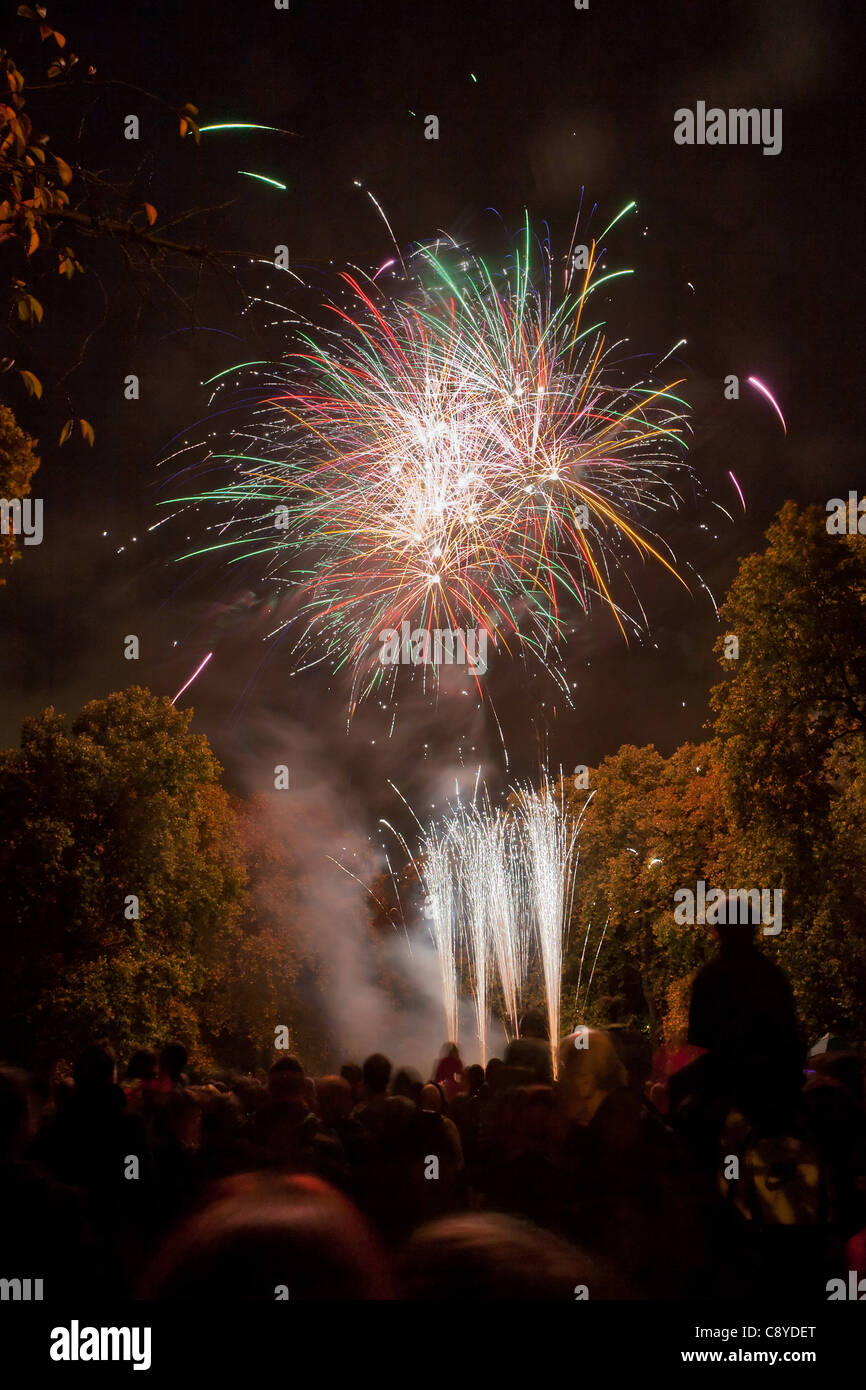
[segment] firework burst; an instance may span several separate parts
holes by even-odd
[[[654,531],[661,511],[680,506],[677,484],[685,465],[687,406],[675,393],[680,380],[635,379],[614,363],[620,344],[608,344],[603,321],[592,321],[600,287],[630,271],[601,272],[602,244],[591,239],[583,269],[571,254],[560,279],[547,243],[534,240],[528,222],[506,265],[496,273],[451,240],[418,247],[388,276],[344,272],[341,303],[330,302],[331,327],[296,321],[294,347],[281,366],[263,371],[268,389],[261,395],[262,364],[250,364],[260,394],[227,454],[209,453],[203,467],[232,469],[231,481],[174,501],[216,504],[229,512],[214,523],[219,536],[205,547],[236,561],[256,557],[268,574],[291,585],[304,658],[324,658],[353,672],[355,697],[397,680],[399,666],[383,664],[385,634],[406,625],[427,639],[413,648],[412,664],[425,663],[435,631],[484,631],[499,650],[550,661],[575,613],[601,599],[624,632],[631,619],[611,588],[629,550],[675,571]]]
[[[512,809],[493,809],[484,789],[468,803],[457,802],[441,821],[424,826],[404,800],[420,831],[418,854],[413,858],[425,893],[425,916],[437,957],[448,1038],[457,1040],[459,960],[463,962],[473,1001],[480,1058],[486,1063],[491,984],[498,980],[506,1022],[513,1037],[518,1033],[520,1008],[534,957],[540,963],[548,1020],[553,1072],[556,1076],[559,1035],[563,943],[572,911],[578,839],[584,811],[572,816],[559,787],[546,779],[538,792],[528,785],[512,789]],[[408,857],[413,857],[405,840],[388,822],[383,822],[397,837]]]

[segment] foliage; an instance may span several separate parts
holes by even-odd
[[[106,1033],[123,1052],[173,1034],[182,1036],[200,1060],[223,1056],[234,1062],[273,1046],[276,996],[290,961],[283,942],[267,923],[260,928],[249,912],[248,872],[235,807],[219,782],[220,769],[204,737],[190,733],[191,711],[182,712],[142,688],[134,687],[88,704],[71,723],[51,708],[24,723],[20,747],[0,754],[0,873],[5,909],[0,948],[0,994],[7,1046],[21,1053],[37,1041],[70,1057],[95,1034]],[[139,917],[129,916],[129,894],[139,899]]]
[[[152,146],[119,174],[92,166],[84,140],[92,110],[123,93],[156,110],[159,119],[149,126],[157,136],[176,129],[181,139],[200,143],[198,108],[188,102],[178,107],[154,94],[114,78],[105,78],[70,50],[65,36],[50,25],[45,8],[21,4],[16,13],[35,27],[24,36],[35,38],[47,61],[44,74],[27,78],[10,52],[0,48],[0,255],[9,269],[7,343],[0,358],[0,371],[16,371],[30,396],[42,398],[44,384],[33,368],[30,330],[42,324],[54,299],[51,284],[85,277],[99,285],[104,323],[118,286],[132,282],[140,296],[139,308],[159,291],[168,302],[194,315],[194,294],[178,286],[173,270],[222,269],[238,254],[217,250],[202,241],[179,241],[167,233],[175,223],[203,217],[215,209],[198,207],[168,216],[162,223],[150,191],[156,154]],[[98,243],[122,266],[112,293],[103,283],[84,245]],[[93,444],[93,425],[73,413],[60,429],[59,444],[64,445],[74,434]],[[62,374],[56,385],[78,367],[99,322],[85,334],[77,360]],[[54,133],[44,130],[33,107],[33,97],[57,127]]]
[[[7,500],[24,498],[30,494],[32,478],[39,466],[40,460],[35,452],[36,442],[19,427],[12,413],[7,407],[0,405],[0,497]],[[0,533],[0,566],[10,563],[20,556],[20,544],[10,528],[8,533]],[[6,579],[0,578],[0,584],[4,584]]]
[[[744,559],[720,613],[725,631],[739,636],[739,659],[727,662],[718,648],[726,678],[712,691],[718,764],[729,830],[722,851],[728,878],[783,890],[784,926],[770,947],[791,977],[801,1013],[812,1031],[861,1029],[866,992],[866,887],[861,870],[866,842],[866,536],[827,534],[825,513],[816,507],[802,509],[788,501],[768,530],[766,551]]]
[[[783,924],[780,936],[761,940],[790,976],[803,1025],[812,1037],[831,1029],[858,1036],[866,1003],[866,884],[860,871],[866,852],[866,537],[828,535],[823,511],[788,502],[770,527],[764,552],[743,558],[720,615],[723,629],[716,648],[725,678],[711,693],[715,737],[697,748],[686,744],[666,760],[653,748],[623,747],[590,773],[591,800],[586,810],[565,973],[566,997],[574,998],[583,953],[582,986],[574,1016],[595,1021],[604,996],[620,995],[633,1022],[663,1025],[666,1037],[681,1036],[689,981],[714,944],[709,928],[677,926],[673,920],[674,892],[703,880],[710,886],[783,889]],[[563,786],[576,813],[589,793]],[[605,933],[590,994],[585,988],[603,929]],[[739,657],[726,658],[726,636],[738,636]]]
[[[675,926],[672,913],[674,890],[712,875],[720,817],[717,782],[709,745],[684,745],[667,761],[652,745],[642,748],[625,745],[589,773],[591,799],[586,807],[581,835],[575,899],[564,977],[568,996],[575,1000],[575,1021],[605,1021],[596,1015],[605,996],[621,996],[632,1021],[657,1023],[664,1011],[671,974],[683,975],[707,958],[712,942],[705,928]],[[579,813],[589,793],[564,786],[574,814]],[[587,985],[598,952],[591,990]],[[576,996],[578,976],[582,987]]]

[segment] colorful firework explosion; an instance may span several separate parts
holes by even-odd
[[[681,380],[635,379],[614,362],[619,344],[608,345],[603,321],[589,322],[598,289],[630,271],[603,273],[601,236],[565,260],[561,293],[548,243],[534,240],[527,220],[519,243],[499,273],[451,240],[418,247],[385,280],[348,271],[340,276],[348,307],[330,301],[331,328],[295,321],[295,346],[281,366],[265,369],[267,391],[261,396],[261,362],[219,373],[222,387],[251,369],[260,395],[226,453],[209,452],[202,467],[231,469],[230,481],[175,499],[175,503],[214,503],[230,513],[212,525],[219,537],[203,547],[237,561],[255,558],[269,576],[290,586],[303,657],[351,668],[355,699],[396,680],[400,666],[384,664],[386,635],[407,624],[416,640],[407,664],[426,666],[435,631],[485,632],[498,649],[536,658],[549,666],[573,616],[600,598],[623,630],[640,627],[612,592],[628,550],[676,573],[653,529],[661,511],[680,507],[677,485],[685,466],[686,403],[674,393]]]
[[[512,789],[512,810],[493,810],[486,789],[476,787],[472,801],[451,806],[444,818],[425,827],[399,792],[419,829],[419,853],[413,857],[403,836],[387,821],[381,822],[393,833],[418,872],[425,894],[425,916],[437,956],[448,1039],[456,1041],[459,1012],[459,956],[464,964],[475,1012],[477,1041],[482,1062],[487,1061],[487,1039],[492,983],[499,982],[505,1027],[517,1036],[521,1004],[533,956],[538,960],[542,977],[552,1055],[552,1071],[556,1074],[560,1024],[563,940],[572,914],[578,839],[585,808],[573,816],[562,794],[562,778],[557,785],[545,778],[538,792],[529,783]]]

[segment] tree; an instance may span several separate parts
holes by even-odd
[[[724,632],[738,636],[739,658],[725,659],[723,637],[716,646],[726,678],[711,693],[716,735],[715,750],[729,830],[721,851],[729,882],[783,890],[783,929],[769,946],[791,977],[801,1014],[813,1032],[860,1028],[866,993],[866,888],[861,871],[866,835],[866,536],[828,534],[825,513],[818,507],[801,508],[788,501],[769,528],[765,552],[744,558],[721,611]]]
[[[576,1021],[595,1021],[603,996],[621,996],[632,1021],[658,1026],[667,1008],[670,981],[686,978],[712,953],[712,938],[707,928],[676,925],[673,919],[674,891],[712,876],[722,822],[717,778],[709,745],[685,745],[665,760],[652,745],[640,748],[626,744],[589,773],[590,802],[586,807],[580,836],[575,898],[564,971],[565,998],[574,1000]],[[579,814],[588,793],[563,783],[573,814]],[[594,966],[592,992],[587,985]]]
[[[71,723],[51,708],[24,723],[20,747],[0,754],[0,877],[5,911],[0,946],[0,1013],[5,1022],[7,1052],[70,1056],[95,1034],[106,1032],[121,1049],[145,1045],[171,1034],[181,1034],[199,1055],[208,1057],[226,1030],[225,1012],[216,1020],[237,956],[246,901],[246,875],[233,806],[219,783],[220,769],[204,737],[190,733],[191,711],[181,712],[142,688],[134,687],[88,704]]]
[[[11,411],[0,404],[0,498],[9,501],[16,499],[22,500],[30,494],[32,478],[39,466],[39,459],[35,452],[35,441],[19,427]],[[0,531],[0,566],[11,563],[20,556],[20,546],[10,526],[9,531]],[[5,584],[5,579],[0,577],[0,584]]]
[[[42,378],[33,370],[31,330],[44,322],[46,297],[53,300],[51,285],[83,277],[99,286],[100,317],[82,335],[76,325],[84,318],[79,309],[73,316],[80,341],[78,356],[54,382],[57,387],[80,366],[90,339],[107,320],[112,303],[129,282],[139,296],[138,310],[128,312],[125,330],[157,292],[192,322],[204,270],[227,272],[237,260],[252,260],[250,253],[216,250],[202,234],[186,240],[172,236],[172,228],[228,207],[233,199],[215,206],[170,211],[165,217],[151,200],[155,154],[149,144],[143,157],[136,141],[125,142],[130,156],[122,172],[94,168],[85,142],[89,118],[95,105],[112,110],[119,126],[139,116],[123,116],[117,97],[157,111],[159,131],[177,130],[181,140],[199,144],[198,108],[188,102],[180,106],[115,78],[104,77],[70,50],[65,36],[49,24],[45,7],[21,4],[17,15],[33,22],[32,34],[48,58],[44,80],[29,80],[8,51],[0,50],[0,223],[0,249],[9,273],[9,314],[0,372],[16,369],[30,396],[43,396]],[[107,262],[121,271],[109,292],[88,252],[95,244],[108,253]],[[92,444],[94,431],[87,420],[71,415],[60,430],[60,445],[76,433]],[[42,128],[32,104],[47,96],[49,121],[58,123],[57,138]]]
[[[789,974],[804,1024],[814,1035],[830,1030],[857,1034],[866,1001],[866,884],[860,871],[866,851],[866,536],[828,534],[824,511],[788,502],[769,529],[764,552],[744,558],[721,610],[722,632],[716,647],[725,678],[711,693],[714,739],[696,748],[686,744],[667,760],[650,748],[623,747],[589,774],[590,800],[581,837],[576,899],[563,975],[567,998],[583,974],[577,1014],[593,1021],[603,995],[622,995],[632,1019],[654,1022],[663,1014],[670,1037],[681,1031],[691,975],[715,946],[709,928],[676,926],[673,919],[673,893],[702,879],[711,887],[783,890],[783,924],[780,936],[760,940]],[[588,793],[563,785],[577,814]],[[585,989],[603,935],[591,996]],[[731,656],[731,635],[738,639],[738,657]]]

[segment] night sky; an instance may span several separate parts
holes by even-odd
[[[122,178],[126,163],[150,157],[149,195],[163,217],[235,199],[204,225],[212,245],[261,253],[287,242],[295,271],[381,264],[391,250],[386,230],[356,180],[375,193],[402,245],[447,230],[492,257],[528,212],[564,253],[581,197],[608,220],[633,197],[639,212],[618,225],[614,260],[636,271],[609,299],[610,324],[653,361],[685,337],[679,356],[694,412],[691,462],[706,495],[662,533],[721,601],[740,557],[754,549],[783,499],[824,502],[862,484],[862,134],[853,107],[856,6],[786,0],[694,4],[694,0],[592,0],[584,13],[567,0],[359,3],[294,0],[286,13],[264,0],[125,4],[93,0],[50,7],[50,18],[97,71],[200,108],[202,122],[255,121],[295,133],[205,136],[198,152],[128,94],[113,93],[91,111],[83,147],[91,164]],[[207,410],[202,380],[263,347],[236,285],[208,281],[200,297],[196,332],[164,303],[132,322],[133,294],[113,253],[84,243],[87,264],[111,289],[108,317],[65,390],[96,429],[96,447],[54,448],[66,396],[30,406],[11,388],[5,397],[43,445],[34,494],[45,499],[45,542],[26,549],[0,596],[3,662],[2,738],[14,743],[21,719],[49,704],[72,714],[86,701],[135,682],[172,696],[209,649],[216,656],[185,700],[226,766],[229,784],[240,792],[271,787],[274,763],[287,762],[296,788],[323,777],[348,815],[369,825],[395,807],[389,777],[420,807],[452,791],[455,770],[483,765],[494,788],[504,784],[503,748],[492,716],[455,675],[434,700],[409,691],[390,739],[391,713],[370,699],[346,729],[346,685],[317,672],[294,676],[287,645],[265,645],[274,594],[258,570],[176,563],[186,537],[175,525],[150,532],[169,488],[160,461]],[[694,582],[691,595],[657,567],[632,570],[651,626],[647,642],[626,644],[603,608],[576,625],[566,656],[576,706],[569,710],[551,679],[500,658],[487,678],[516,777],[598,760],[624,742],[654,742],[664,754],[703,733],[718,627],[708,595]],[[772,158],[753,146],[682,148],[673,142],[675,109],[707,105],[783,108],[783,152]],[[53,295],[39,351],[63,369],[103,310],[93,274]],[[787,438],[770,406],[745,386],[737,403],[722,397],[725,374],[756,375],[771,385],[787,417]],[[59,153],[67,143],[58,106],[39,107]],[[147,115],[139,148],[121,139],[125,112]],[[236,170],[258,170],[289,185],[286,193],[242,178]],[[143,399],[124,402],[122,377],[139,374]],[[123,636],[141,635],[142,660],[123,660]],[[4,41],[17,53],[28,26],[14,19]],[[440,118],[439,141],[423,139],[426,113]],[[745,516],[727,473],[734,471],[748,500]],[[265,272],[243,285],[262,294]]]

